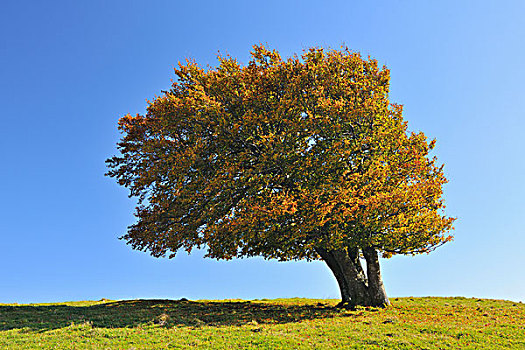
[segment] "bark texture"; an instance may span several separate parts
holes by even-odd
[[[366,275],[361,265],[359,257],[359,249],[355,248],[351,248],[329,251],[322,248],[315,249],[319,255],[326,263],[334,275],[338,283],[340,289],[342,302],[337,306],[344,307],[367,306],[384,307],[390,305],[382,280],[380,270],[379,260],[377,252],[374,248],[369,247],[361,250],[366,261]]]

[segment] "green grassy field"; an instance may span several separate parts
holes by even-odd
[[[506,301],[479,299],[426,297],[428,298],[395,298],[388,309],[363,308],[351,311],[335,309],[336,300],[289,299],[261,300],[184,301],[162,300],[91,301],[45,304],[0,304],[0,349],[178,349],[193,348],[216,349],[310,349],[351,348],[404,349],[503,349],[525,349],[525,304]]]

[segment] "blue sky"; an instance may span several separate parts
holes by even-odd
[[[523,135],[525,128],[525,1],[272,1],[259,2],[237,1],[2,1],[0,8],[0,155],[1,161],[0,181],[0,303],[133,298],[211,298],[340,297],[334,278],[321,262],[280,263],[255,258],[221,262],[202,258],[202,253],[180,254],[174,259],[155,259],[142,252],[133,251],[118,239],[133,222],[134,201],[112,179],[105,177],[105,159],[115,154],[118,138],[117,119],[127,113],[144,113],[147,101],[169,88],[176,63],[190,57],[202,65],[216,65],[216,52],[228,53],[246,64],[252,44],[262,42],[288,56],[311,46],[347,47],[375,58],[391,69],[391,101],[404,104],[410,130],[421,131],[438,141],[435,153],[444,164],[450,183],[444,188],[448,214],[457,217],[455,240],[429,255],[382,260],[384,282],[390,296],[458,295],[525,301],[525,263],[523,258],[525,205]]]

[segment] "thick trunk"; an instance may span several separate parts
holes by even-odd
[[[347,302],[349,306],[366,305],[368,300],[366,279],[361,266],[357,255],[357,265],[355,260],[351,258],[347,252],[343,250],[339,250],[331,252],[341,269],[343,277],[348,286],[349,296],[349,301]]]
[[[367,262],[367,275],[366,277],[359,259],[359,250],[355,248],[328,251],[322,248],[317,248],[316,251],[325,262],[334,274],[339,286],[342,300],[339,306],[346,306],[350,307],[361,306],[383,306],[390,305],[381,279],[379,263],[377,252],[372,248],[363,249],[363,253]]]
[[[386,306],[390,305],[382,280],[378,255],[377,251],[373,248],[363,248],[363,254],[366,260],[367,267],[368,285],[368,289],[370,301],[371,305],[376,306]]]
[[[321,248],[317,248],[316,251],[326,263],[334,275],[338,284],[340,290],[342,302],[340,303],[345,304],[350,302],[351,296],[350,292],[350,288],[343,274],[343,272],[339,264],[336,260],[332,252],[328,252],[327,250]]]

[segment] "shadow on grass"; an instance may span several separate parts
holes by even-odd
[[[142,325],[155,325],[168,327],[177,326],[188,327],[232,325],[237,326],[248,324],[270,324],[287,323],[322,318],[329,318],[339,315],[341,311],[330,305],[318,303],[306,305],[281,304],[274,302],[252,302],[248,301],[234,302],[187,301],[169,300],[129,300],[103,303],[90,306],[49,305],[42,306],[32,305],[0,306],[0,330],[23,329],[34,331],[43,331],[66,327],[74,324],[78,325],[86,324],[94,328],[111,328],[134,327]]]

